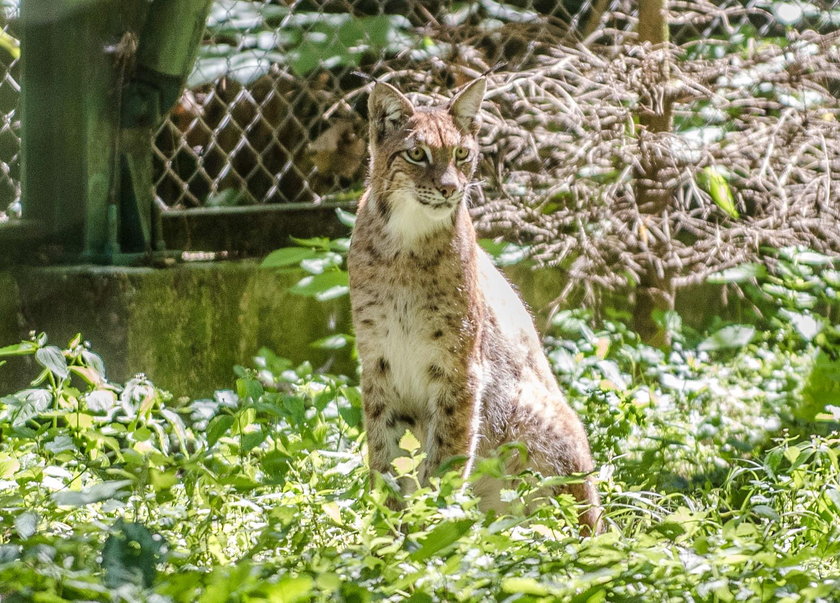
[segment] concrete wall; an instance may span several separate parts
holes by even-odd
[[[175,395],[203,396],[219,388],[231,387],[235,378],[231,369],[236,363],[252,367],[251,358],[263,345],[297,362],[309,359],[316,367],[332,361],[332,370],[352,373],[355,369],[346,352],[331,353],[313,349],[307,344],[332,332],[351,332],[348,299],[322,303],[286,292],[301,276],[301,272],[260,269],[255,261],[183,264],[167,269],[85,266],[20,269],[14,272],[0,272],[0,346],[20,341],[31,330],[46,332],[51,342],[62,347],[79,332],[103,358],[110,380],[122,381],[141,371]],[[0,370],[0,393],[23,387],[38,371],[21,358],[11,358]]]
[[[176,396],[205,396],[234,384],[233,365],[253,366],[252,357],[263,345],[297,363],[308,359],[314,366],[353,375],[356,368],[347,351],[330,352],[311,348],[310,342],[333,333],[352,333],[348,297],[322,303],[287,293],[303,274],[297,270],[261,269],[254,260],[185,264],[163,269],[90,266],[66,266],[0,271],[0,346],[21,341],[30,331],[45,332],[52,343],[61,347],[79,332],[103,358],[110,379],[121,382],[141,371]],[[563,278],[558,271],[513,266],[505,271],[535,312],[538,329],[547,327],[545,307],[562,291]],[[708,286],[681,293],[677,307],[690,325],[701,326],[709,317],[722,311],[720,288]],[[0,367],[0,395],[24,387],[39,372],[29,359],[13,357]],[[623,306],[621,299],[613,299],[613,305]]]

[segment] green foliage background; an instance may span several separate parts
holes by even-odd
[[[735,325],[721,321],[708,333],[693,332],[674,314],[660,317],[673,336],[668,351],[644,346],[627,327],[621,311],[601,323],[582,311],[558,312],[545,346],[570,401],[586,421],[598,463],[608,528],[603,536],[580,538],[571,499],[550,500],[528,516],[520,503],[536,483],[513,475],[504,496],[512,505],[508,516],[484,515],[458,475],[446,472],[408,498],[399,513],[385,506],[389,483],[368,487],[357,377],[321,374],[263,350],[250,367],[235,367],[233,386],[209,399],[174,399],[140,374],[123,385],[109,382],[101,359],[78,337],[61,349],[42,336],[0,349],[8,363],[31,356],[39,368],[30,388],[0,398],[0,597],[5,601],[366,601],[370,600],[451,601],[836,601],[840,585],[840,380],[835,326],[837,273],[832,259],[804,250],[786,250],[769,256],[766,266],[748,266],[716,275],[718,283],[739,283],[763,313]],[[344,243],[310,239],[294,250],[277,251],[266,264],[307,263],[312,274],[342,274]],[[412,474],[420,458],[417,443],[407,436],[394,471]],[[477,473],[500,474],[502,465],[499,458],[481,462]],[[515,255],[508,246],[487,245],[503,262]],[[301,295],[319,296],[311,279],[299,287]],[[318,290],[337,296],[337,275]]]

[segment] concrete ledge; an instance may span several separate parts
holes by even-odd
[[[225,251],[233,255],[243,257],[259,257],[275,249],[292,244],[289,237],[307,238],[319,236],[331,238],[349,236],[349,228],[340,223],[335,214],[337,208],[351,211],[355,209],[355,202],[332,202],[317,206],[308,203],[212,208],[196,208],[185,210],[167,210],[162,215],[163,236],[169,249],[207,251]]]
[[[111,379],[121,382],[141,371],[174,395],[205,396],[217,389],[232,387],[234,364],[252,365],[251,359],[262,345],[297,363],[307,360],[317,367],[328,366],[331,371],[354,375],[356,367],[346,350],[331,352],[311,348],[310,342],[334,333],[352,333],[348,296],[323,303],[287,292],[304,274],[298,270],[260,269],[256,259],[207,263],[187,263],[164,269],[82,265],[16,269],[0,273],[0,346],[20,341],[31,331],[46,332],[51,342],[61,347],[80,332],[102,356]],[[506,273],[535,312],[538,329],[547,327],[545,308],[563,290],[564,278],[559,271],[546,269],[534,271],[523,265],[506,268]],[[713,314],[727,313],[722,303],[720,286],[703,286],[680,293],[677,306],[687,323],[701,328]],[[38,373],[28,358],[12,358],[0,368],[0,395],[23,387]],[[621,299],[611,299],[618,308],[625,305]]]
[[[121,382],[140,370],[175,395],[202,396],[234,384],[233,365],[251,364],[250,359],[263,345],[297,362],[309,359],[316,367],[330,362],[333,370],[353,373],[355,367],[344,350],[333,353],[312,349],[308,343],[333,332],[350,332],[349,305],[346,298],[323,303],[288,293],[287,289],[301,277],[301,272],[260,269],[255,261],[184,264],[168,269],[83,266],[25,268],[0,274],[0,346],[16,342],[31,330],[47,332],[51,343],[62,346],[79,331],[103,358],[110,378]],[[5,393],[26,385],[38,371],[21,358],[13,358],[0,368],[0,392]]]

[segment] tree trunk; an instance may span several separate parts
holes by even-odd
[[[664,154],[655,150],[663,136],[672,130],[672,109],[668,89],[670,53],[668,46],[668,0],[640,0],[638,32],[640,43],[654,45],[655,60],[650,61],[652,81],[648,102],[640,103],[638,140],[639,146],[639,165],[635,174],[635,191],[637,205],[641,214],[641,228],[646,232],[639,233],[641,241],[649,240],[649,261],[636,289],[634,315],[634,327],[643,340],[654,345],[668,345],[667,333],[654,321],[653,312],[673,309],[674,297],[673,274],[669,269],[656,266],[655,260],[663,256],[667,243],[654,237],[647,238],[648,225],[661,223],[665,219],[672,192],[666,185],[665,171],[667,167]],[[662,232],[668,229],[655,229]]]

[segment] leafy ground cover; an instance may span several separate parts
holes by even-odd
[[[122,385],[109,381],[101,359],[78,337],[61,349],[42,336],[0,349],[8,363],[28,355],[37,366],[31,388],[0,397],[0,601],[126,600],[187,602],[344,600],[475,601],[837,601],[840,590],[840,453],[837,348],[831,318],[835,274],[823,260],[809,262],[782,257],[770,274],[748,267],[716,277],[725,281],[759,278],[752,292],[772,301],[773,312],[752,324],[719,324],[703,335],[680,325],[678,315],[664,316],[674,339],[668,351],[642,345],[620,318],[597,322],[584,311],[559,312],[545,346],[572,403],[587,423],[598,462],[608,528],[603,536],[580,538],[571,500],[550,500],[528,516],[517,503],[535,486],[535,479],[511,478],[509,516],[484,515],[458,475],[446,472],[405,500],[405,510],[396,513],[384,505],[387,483],[369,489],[357,376],[320,374],[307,364],[296,366],[264,349],[249,367],[236,367],[231,390],[218,391],[212,399],[176,399],[140,374]],[[420,459],[417,442],[407,434],[395,471],[412,474]],[[498,458],[480,464],[478,472],[499,473]]]

